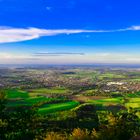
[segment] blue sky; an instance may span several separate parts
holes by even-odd
[[[74,63],[78,64],[111,63],[140,63],[140,7],[139,9],[140,1],[138,0],[0,0],[0,63],[11,64],[19,64],[23,63],[34,64],[72,64]]]

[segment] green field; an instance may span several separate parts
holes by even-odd
[[[11,99],[14,98],[12,99],[19,98],[28,98],[29,97],[29,93],[24,91],[18,90],[6,90],[7,94],[7,98],[10,99]]]
[[[125,78],[125,76],[124,75],[120,75],[115,73],[103,73],[105,74],[100,74],[99,77],[99,79],[110,78],[108,79],[117,78]]]
[[[42,88],[40,89],[36,89],[30,90],[30,95],[34,94],[38,95],[39,94],[64,94],[69,92],[69,90],[65,88],[52,88],[48,89],[46,88]]]
[[[38,105],[39,111],[37,111],[41,114],[52,113],[60,111],[68,110],[76,107],[80,104],[79,103],[78,101],[66,100],[68,99],[58,97],[54,98],[44,96],[42,95],[49,94],[63,94],[70,91],[64,88],[58,88],[48,89],[44,88],[42,89],[34,89],[29,92],[18,90],[7,90],[7,95],[8,101],[7,105],[8,107],[27,106]],[[136,109],[140,108],[140,98],[132,96],[126,97],[127,98],[121,97],[112,98],[96,99],[92,99],[85,100],[86,103],[93,104],[98,107],[116,106],[120,105],[125,107],[128,108],[132,108]],[[92,92],[94,90],[89,90],[89,92]],[[137,92],[136,94],[138,94]]]
[[[53,113],[58,111],[62,111],[71,109],[75,107],[80,103],[75,101],[71,101],[69,102],[54,104],[46,104],[40,107],[39,109],[39,113],[43,114],[48,113]]]
[[[140,98],[132,97],[134,98],[127,98],[125,99],[120,97],[118,98],[110,98],[106,99],[94,100],[89,100],[89,103],[95,104],[97,106],[104,106],[117,105],[115,106],[120,105],[121,105],[127,108],[127,109],[131,108],[135,109],[139,109],[140,107]]]
[[[55,112],[60,111],[71,109],[75,107],[80,103],[76,101],[67,101],[66,99],[62,98],[48,98],[44,96],[35,96],[35,94],[33,93],[24,92],[19,90],[8,90],[7,94],[8,100],[7,106],[9,107],[26,106],[30,106],[35,105],[39,103],[40,104],[39,109],[39,113],[43,114],[47,113],[51,113]],[[38,93],[38,91],[44,93],[45,91],[45,93],[50,91],[52,89],[40,89],[36,90],[33,90]],[[59,89],[55,90],[51,92],[56,93],[58,93],[58,91],[62,93],[64,93],[65,89],[57,90]]]
[[[123,98],[119,98],[121,97],[117,98],[109,98],[96,100],[89,100],[89,103],[98,104],[96,105],[101,104],[105,105],[110,104],[121,104],[123,100]]]

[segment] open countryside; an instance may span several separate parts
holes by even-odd
[[[97,128],[105,123],[104,117],[117,114],[126,114],[130,112],[134,112],[138,119],[140,119],[140,84],[138,78],[140,79],[139,68],[127,68],[129,69],[114,67],[107,67],[109,68],[90,66],[92,67],[75,66],[67,67],[55,66],[53,67],[49,67],[37,69],[35,68],[6,68],[8,69],[2,68],[0,70],[1,92],[4,92],[6,101],[5,107],[5,111],[12,114],[14,113],[20,113],[15,110],[22,108],[26,111],[34,108],[39,120],[41,125],[38,129],[40,129],[40,133],[44,133],[46,130],[51,132],[52,130],[61,133],[65,130],[67,132],[72,131],[82,131],[85,133],[82,129],[86,129],[90,132],[93,128]],[[74,130],[75,128],[79,128],[78,130]],[[42,131],[42,124],[44,129]],[[3,97],[1,95],[1,100]],[[47,122],[44,124],[43,122]]]

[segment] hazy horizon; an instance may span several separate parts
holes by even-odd
[[[140,10],[139,6],[140,2],[139,0],[126,0],[122,1],[120,0],[116,1],[108,0],[109,1],[101,0],[96,1],[90,0],[63,0],[59,1],[55,0],[42,0],[36,1],[30,0],[0,0],[0,18],[2,19],[0,22],[0,64],[43,64],[47,65],[54,64],[52,65],[75,64],[136,64],[140,64]]]

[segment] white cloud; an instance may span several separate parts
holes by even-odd
[[[140,30],[140,26],[132,26],[126,29],[131,30],[135,30],[133,31],[137,30]]]
[[[1,43],[18,42],[23,41],[35,39],[39,38],[43,36],[53,36],[61,34],[68,34],[66,35],[72,34],[89,33],[97,33],[114,32],[131,31],[136,31],[140,30],[140,26],[132,26],[127,28],[122,29],[112,30],[90,30],[74,29],[64,29],[52,30],[36,28],[31,28],[33,27],[27,28],[16,28],[4,27],[0,27],[0,43]]]
[[[76,34],[80,33],[95,32],[102,32],[99,30],[100,31],[92,30],[71,30],[67,29],[53,30],[42,29],[36,28],[25,28],[27,29],[21,28],[12,28],[0,27],[0,43],[17,42],[23,41],[30,40],[38,38],[42,36],[53,36],[61,34]]]
[[[4,60],[8,59],[6,60],[15,59],[19,59],[32,58],[30,55],[27,55],[23,54],[25,55],[20,54],[10,53],[2,52],[4,53],[0,53],[0,60]]]

